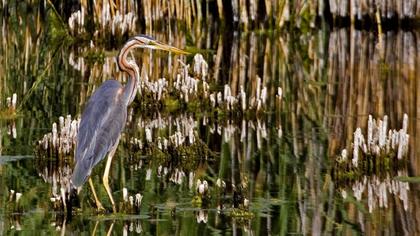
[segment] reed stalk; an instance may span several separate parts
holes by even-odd
[[[194,0],[156,1],[146,0],[142,2],[142,12],[138,12],[137,5],[133,0],[120,1],[110,0],[96,2],[80,0],[81,7],[80,11],[79,16],[73,15],[72,23],[77,18],[83,21],[77,23],[80,32],[87,25],[82,19],[90,17],[87,10],[90,3],[94,7],[92,19],[102,25],[102,31],[109,30],[109,25],[126,24],[125,28],[135,31],[135,27],[127,22],[126,17],[132,17],[127,13],[131,13],[136,17],[143,19],[146,27],[151,29],[171,19],[186,25],[188,29],[192,29],[195,24],[202,24],[211,19],[218,19],[224,21],[231,18],[233,22],[225,22],[234,25],[238,23],[245,30],[262,26],[268,22],[270,27],[272,26],[281,28],[289,21],[293,27],[301,28],[302,24],[307,25],[311,28],[315,27],[315,21],[317,17],[323,18],[325,10],[329,11],[334,19],[348,19],[353,26],[357,20],[362,23],[369,20],[377,25],[382,23],[377,19],[387,20],[397,18],[398,20],[409,19],[417,22],[419,18],[419,0],[396,1],[388,0],[371,1],[353,0],[321,0],[299,1],[281,0],[277,1],[263,0],[242,0],[226,1],[218,0],[214,1]],[[228,13],[227,9],[233,10]],[[333,20],[332,24],[338,21]],[[211,9],[216,9],[213,13]]]

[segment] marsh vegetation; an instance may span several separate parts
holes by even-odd
[[[72,10],[54,1],[30,1],[20,4],[11,1],[1,6],[0,89],[0,234],[31,233],[35,230],[48,234],[58,231],[74,233],[140,233],[182,235],[191,233],[222,234],[329,234],[361,233],[418,234],[420,230],[416,210],[419,205],[420,145],[419,99],[420,83],[420,35],[417,29],[363,28],[359,23],[379,13],[382,20],[396,16],[416,20],[415,1],[405,1],[403,5],[381,4],[378,12],[355,1],[329,1],[330,13],[337,22],[353,15],[356,23],[348,27],[339,27],[326,19],[324,1],[278,1],[278,5],[251,1],[233,1],[231,6],[222,1],[145,1],[141,7],[136,1],[106,1],[91,8],[91,1],[81,1]],[[128,112],[128,119],[111,170],[110,182],[119,210],[119,214],[98,214],[89,188],[85,185],[80,194],[80,206],[68,217],[62,198],[73,167],[73,153],[79,118],[88,98],[101,83],[112,78],[125,83],[127,75],[119,71],[115,58],[121,45],[131,36],[139,32],[146,33],[162,41],[193,52],[192,56],[179,56],[147,51],[136,51],[132,56],[140,66],[143,80],[138,94]],[[95,187],[105,206],[110,208],[101,179],[105,162],[94,168],[92,176]],[[349,13],[341,6],[350,2],[356,4]]]

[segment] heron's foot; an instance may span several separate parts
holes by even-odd
[[[97,211],[100,213],[106,212],[106,210],[103,206],[101,202],[98,200],[94,200],[96,201]]]
[[[110,189],[107,176],[106,177],[104,176],[103,180],[103,184],[109,197],[110,201],[112,205],[113,213],[117,213],[115,202],[113,198],[111,189]]]
[[[91,188],[95,202],[97,207],[97,211],[100,212],[106,212],[106,210],[103,206],[101,202],[99,200],[96,193],[93,183],[91,178],[89,178],[89,184]]]

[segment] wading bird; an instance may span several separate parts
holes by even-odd
[[[138,35],[128,40],[118,54],[117,61],[119,68],[129,74],[129,79],[126,85],[122,86],[117,80],[109,80],[103,83],[93,94],[88,101],[81,118],[77,139],[77,145],[75,157],[76,162],[71,180],[73,191],[80,189],[89,177],[89,183],[92,189],[98,210],[105,210],[98,199],[90,175],[92,170],[108,153],[108,157],[103,177],[103,183],[112,204],[113,211],[116,212],[115,202],[114,202],[108,180],[111,163],[119,142],[122,131],[126,122],[127,114],[127,107],[135,98],[140,77],[140,70],[138,65],[133,60],[127,60],[127,56],[130,50],[136,48],[154,49],[172,52],[179,54],[189,54],[182,50],[159,42],[150,36],[142,35]]]

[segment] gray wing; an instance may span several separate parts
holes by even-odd
[[[77,146],[75,158],[76,165],[73,172],[72,183],[76,188],[84,184],[91,172],[92,168],[102,160],[118,140],[119,136],[125,125],[127,114],[127,108],[125,104],[121,99],[122,86],[118,81],[110,80],[103,83],[94,93],[89,100],[81,118],[77,140]]]

